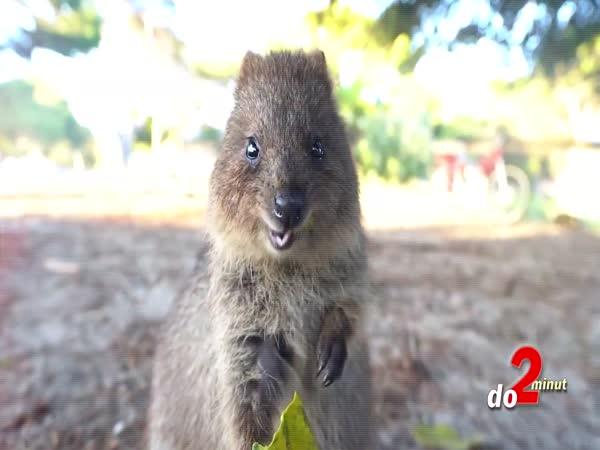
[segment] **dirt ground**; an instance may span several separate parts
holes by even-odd
[[[377,396],[378,450],[420,448],[414,437],[415,425],[450,425],[472,449],[600,449],[600,238],[580,230],[530,226],[507,228],[448,228],[371,232],[370,262],[377,296],[370,309],[368,324],[373,357],[372,368]],[[0,450],[38,449],[141,449],[156,333],[177,291],[195,265],[204,263],[202,232],[196,228],[123,221],[28,218],[0,220]],[[487,393],[499,383],[511,386],[522,372],[510,366],[511,353],[523,343],[536,345],[543,356],[545,378],[568,379],[568,393],[542,393],[540,405],[497,410],[487,408]]]

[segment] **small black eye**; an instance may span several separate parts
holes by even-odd
[[[315,139],[312,145],[311,152],[311,156],[318,159],[322,159],[323,158],[325,154],[325,150],[324,146],[319,138]]]
[[[259,156],[259,149],[257,144],[254,138],[250,137],[248,140],[245,155],[246,153],[246,158],[251,162],[256,162]]]

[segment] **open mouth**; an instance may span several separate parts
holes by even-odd
[[[278,232],[271,229],[269,231],[269,235],[271,243],[276,250],[284,250],[290,248],[292,244],[294,239],[294,235],[291,229],[284,230],[283,232]]]

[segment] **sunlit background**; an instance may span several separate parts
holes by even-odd
[[[190,0],[4,0],[0,10],[0,194],[4,197],[2,214],[12,216],[48,209],[54,212],[115,214],[164,213],[201,208],[206,196],[206,181],[232,102],[232,92],[238,64],[247,50],[263,53],[276,48],[321,48],[325,52],[336,83],[337,98],[348,127],[362,178],[366,223],[375,226],[391,226],[508,220],[504,210],[486,193],[494,175],[483,181],[479,162],[501,147],[504,161],[525,171],[528,191],[518,211],[509,220],[551,221],[564,218],[595,226],[600,219],[600,210],[594,195],[600,191],[600,109],[598,98],[600,59],[600,13],[596,1],[514,2],[478,0],[406,2],[345,0],[331,1],[198,2]],[[448,161],[439,156],[453,154],[467,167],[448,184]],[[382,212],[374,200],[391,194],[401,211]],[[147,201],[140,193],[151,191],[181,200]]]
[[[247,50],[262,53],[281,48],[321,48],[325,53],[360,175],[363,219],[368,235],[369,274],[375,294],[366,303],[366,333],[370,348],[374,395],[375,450],[512,450],[599,449],[600,359],[600,23],[600,0],[330,0],[201,1],[195,0],[0,0],[0,450],[139,450],[144,448],[151,370],[159,327],[190,272],[207,267],[207,242],[203,232],[208,182],[229,112],[239,64]],[[539,406],[490,411],[485,401],[489,390],[504,382],[505,388],[523,373],[510,365],[511,352],[524,343],[536,346],[543,356],[543,377],[568,380],[568,393],[542,393]]]

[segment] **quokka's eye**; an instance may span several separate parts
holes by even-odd
[[[311,152],[311,156],[317,159],[321,159],[324,157],[325,153],[325,148],[319,138],[315,139],[312,145]]]
[[[252,163],[256,163],[259,157],[259,148],[254,137],[250,137],[247,142],[245,154],[248,161]]]

